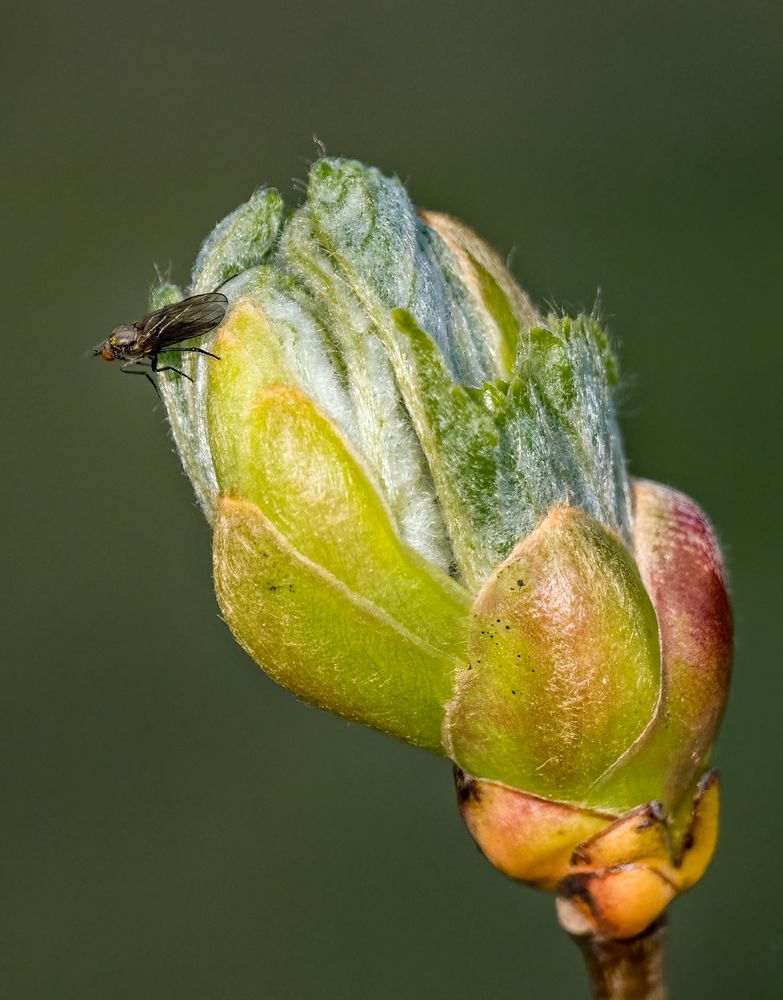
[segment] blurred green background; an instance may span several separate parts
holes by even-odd
[[[513,259],[515,274],[539,302],[591,308],[598,293],[627,373],[624,420],[632,470],[685,489],[708,509],[727,548],[738,628],[735,683],[717,755],[725,792],[720,850],[702,885],[671,908],[670,967],[673,998],[780,997],[783,993],[781,734],[780,571],[781,180],[783,164],[783,9],[779,3],[505,2],[288,3],[74,2],[21,5],[4,21],[2,189],[6,338],[3,403],[5,584],[3,662],[0,990],[12,1000],[571,997],[588,995],[581,957],[556,926],[552,899],[506,881],[478,854],[456,814],[449,764],[298,704],[249,662],[220,621],[211,589],[209,540],[150,386],[83,355],[116,324],[144,314],[155,262],[183,281],[203,235],[260,182],[279,184],[293,198],[315,152],[314,132],[333,154],[353,155],[404,178],[418,204],[457,213]]]

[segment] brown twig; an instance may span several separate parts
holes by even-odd
[[[618,940],[587,935],[570,935],[583,952],[591,979],[596,1000],[665,1000],[666,994],[664,975],[664,921],[656,922],[642,934],[630,939]]]

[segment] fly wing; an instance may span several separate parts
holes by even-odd
[[[224,318],[228,303],[227,297],[217,291],[185,298],[179,302],[164,307],[150,314],[136,324],[139,331],[140,346],[143,353],[159,353],[174,344],[204,335],[220,324]]]

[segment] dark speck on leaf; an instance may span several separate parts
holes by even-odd
[[[525,584],[524,580],[518,578],[517,582],[517,586],[521,588],[525,586]]]

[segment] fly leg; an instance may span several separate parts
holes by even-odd
[[[128,374],[137,374],[144,375],[152,385],[160,399],[160,393],[156,383],[147,369],[143,365],[141,361],[133,360],[121,365],[120,372]]]
[[[167,371],[172,371],[192,382],[193,380],[191,377],[182,371],[172,366],[167,365],[162,367],[158,367],[158,355],[156,354],[151,356],[151,368],[154,373],[161,373]]]
[[[220,361],[220,357],[206,350],[199,347],[173,348],[167,347],[165,353],[199,353]]]

